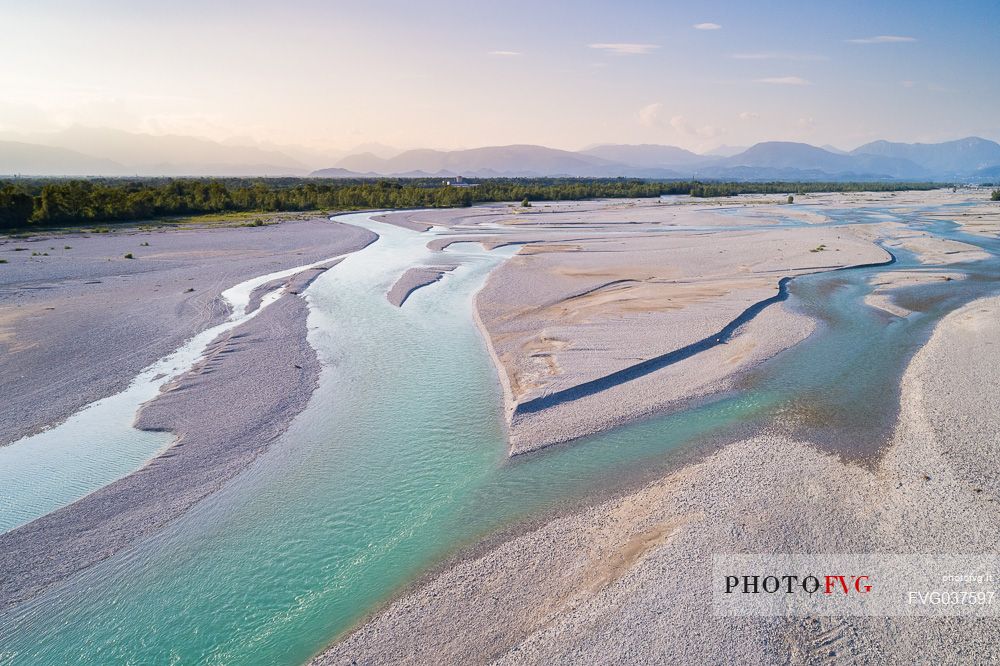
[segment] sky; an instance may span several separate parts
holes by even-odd
[[[157,134],[183,134],[225,140],[345,150],[366,143],[445,149],[524,143],[574,150],[600,143],[660,143],[703,151],[722,145],[746,146],[762,140],[792,140],[849,149],[875,139],[930,142],[976,135],[1000,141],[1000,1],[726,2],[507,0],[503,2],[391,0],[243,2],[111,0],[0,0],[5,35],[0,45],[0,132],[30,134],[83,125]]]

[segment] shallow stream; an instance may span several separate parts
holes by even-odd
[[[973,298],[997,291],[997,263],[991,260],[946,269],[966,271],[970,279],[901,290],[901,301],[916,313],[900,320],[863,304],[872,274],[915,267],[914,256],[893,248],[899,260],[893,266],[798,277],[790,284],[790,304],[822,320],[816,335],[746,376],[741,389],[688,409],[509,461],[500,414],[501,398],[495,372],[472,319],[472,299],[491,269],[515,248],[487,252],[468,242],[450,246],[446,254],[461,266],[437,284],[416,291],[401,309],[388,304],[384,293],[407,266],[434,260],[425,245],[429,237],[356,214],[340,219],[375,230],[381,239],[320,276],[308,290],[310,340],[324,364],[319,388],[287,432],[245,472],[161,532],[0,617],[0,663],[165,663],[245,664],[301,664],[429,567],[489,534],[655,476],[697,450],[765,424],[859,458],[871,457],[883,445],[895,418],[900,374],[941,316]],[[832,224],[891,219],[1000,253],[998,241],[963,235],[952,225],[875,209],[836,212]],[[45,433],[72,447],[73,429]],[[18,482],[16,473],[0,477],[2,494]],[[115,436],[141,438],[149,436],[129,429]],[[145,443],[148,458],[164,443]]]

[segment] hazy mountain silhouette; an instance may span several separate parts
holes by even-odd
[[[379,144],[366,144],[363,151],[336,159],[337,153],[298,145],[285,147],[236,138],[222,142],[182,135],[152,135],[112,129],[75,126],[59,132],[2,136],[0,142],[0,175],[208,176],[312,176],[341,178],[386,176],[403,177],[530,177],[553,176],[578,177],[701,178],[752,180],[773,179],[918,179],[922,180],[993,179],[1000,164],[1000,144],[976,137],[934,144],[871,142],[846,153],[832,147],[822,148],[803,143],[779,141],[762,142],[743,150],[722,146],[707,154],[698,154],[675,146],[652,144],[602,144],[575,152],[534,145],[493,146],[453,151],[419,149],[400,152]],[[334,166],[313,171],[318,161],[330,158]]]

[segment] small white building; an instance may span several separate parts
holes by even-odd
[[[479,184],[465,182],[464,178],[460,175],[455,177],[454,181],[446,181],[445,184],[449,186],[456,187],[475,187]]]

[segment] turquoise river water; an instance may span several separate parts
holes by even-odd
[[[796,278],[789,303],[823,321],[815,336],[750,373],[738,390],[680,411],[511,461],[507,460],[497,377],[472,319],[472,299],[491,268],[513,252],[512,247],[488,253],[468,242],[451,246],[446,253],[461,266],[439,283],[416,291],[401,309],[390,305],[383,294],[408,265],[433,260],[425,245],[429,236],[372,221],[367,213],[340,218],[376,230],[381,239],[322,275],[308,290],[310,340],[325,365],[318,389],[284,436],[242,474],[159,533],[0,616],[0,663],[117,663],[301,664],[428,568],[491,533],[636,483],[669,469],[690,454],[765,424],[859,458],[871,457],[888,436],[898,403],[898,381],[909,359],[941,316],[975,297],[996,292],[998,273],[994,259],[957,267],[970,278],[901,291],[901,301],[917,313],[902,320],[863,305],[872,274],[915,266],[915,258],[896,248],[896,265]],[[164,446],[163,438],[118,425],[108,439],[86,432],[73,419],[45,434],[61,450],[98,444],[131,454],[101,464],[101,473],[76,485],[75,497],[128,472]],[[972,242],[997,255],[997,241],[963,235],[953,224],[883,209],[835,212],[832,225],[893,219],[935,234]],[[19,499],[0,506],[0,528],[8,529],[73,498],[21,491]],[[0,479],[0,495],[16,496],[18,458],[31,442],[9,446]],[[66,456],[49,460],[46,473],[74,474]],[[117,418],[133,414],[127,405],[117,407]]]

